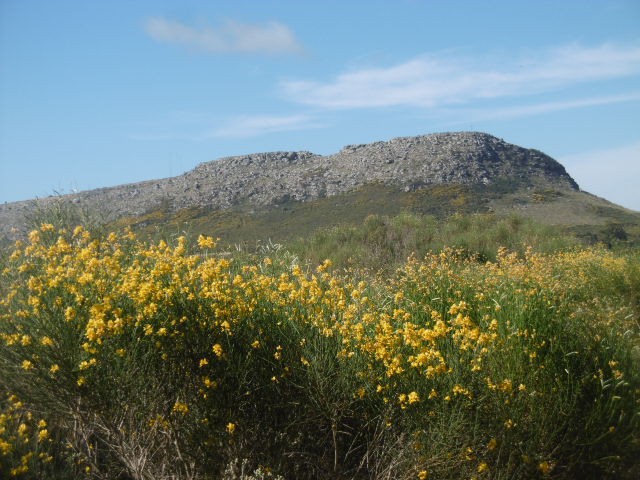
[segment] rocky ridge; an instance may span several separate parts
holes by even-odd
[[[239,204],[262,206],[291,201],[306,201],[348,192],[370,183],[390,185],[409,191],[436,184],[490,184],[500,181],[512,182],[525,187],[541,186],[577,190],[578,186],[559,163],[542,152],[517,146],[485,133],[457,132],[398,138],[383,142],[346,146],[337,154],[322,156],[307,152],[272,152],[222,158],[201,164],[194,169],[179,176],[92,190],[66,195],[67,199],[90,209],[108,207],[114,218],[140,215],[158,208],[177,210],[193,207],[229,208]],[[0,236],[11,237],[24,230],[25,217],[34,207],[33,200],[0,205]],[[40,199],[46,203],[52,199]]]

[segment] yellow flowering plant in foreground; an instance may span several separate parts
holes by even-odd
[[[0,418],[0,475],[9,478],[115,478],[120,471],[133,478],[229,478],[237,463],[290,478],[525,478],[589,478],[620,477],[632,471],[638,450],[638,370],[632,352],[637,342],[639,259],[596,248],[544,256],[528,251],[523,257],[501,249],[495,262],[481,263],[449,248],[421,259],[412,258],[391,278],[333,272],[329,260],[314,269],[299,265],[284,253],[246,261],[215,255],[213,238],[201,236],[192,252],[182,236],[173,244],[140,242],[130,231],[96,238],[81,227],[67,233],[46,224],[31,233],[27,243],[18,243],[3,266],[0,305],[0,391],[4,412]]]

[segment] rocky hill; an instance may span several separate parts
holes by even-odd
[[[399,138],[384,142],[346,146],[334,155],[322,156],[307,152],[271,152],[229,157],[207,162],[180,176],[74,193],[66,196],[66,200],[93,209],[109,208],[112,218],[135,217],[161,208],[175,212],[187,208],[205,208],[223,210],[240,204],[261,207],[294,201],[306,202],[352,192],[366,185],[376,184],[394,187],[405,192],[416,191],[430,186],[447,184],[491,186],[500,183],[519,188],[547,188],[578,191],[578,186],[557,161],[537,150],[523,148],[487,134],[472,132],[458,132]],[[0,205],[0,236],[11,237],[25,230],[25,218],[34,207],[33,200]],[[41,205],[53,199],[39,199]]]

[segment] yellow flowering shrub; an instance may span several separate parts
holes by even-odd
[[[589,467],[598,475],[617,471],[633,457],[625,442],[638,433],[638,379],[630,349],[637,337],[638,305],[626,301],[639,285],[638,261],[596,248],[549,255],[500,251],[495,262],[481,263],[450,249],[410,260],[391,278],[335,273],[329,260],[312,269],[276,256],[244,262],[214,254],[215,240],[200,235],[191,254],[186,238],[144,244],[129,231],[96,239],[81,227],[65,233],[44,225],[15,247],[2,272],[0,315],[0,393],[17,395],[30,410],[59,416],[57,423],[2,416],[0,428],[0,473],[25,476],[43,447],[50,444],[58,465],[65,465],[66,446],[85,463],[64,467],[74,474],[107,478],[113,470],[139,476],[131,452],[146,452],[147,466],[177,477],[195,472],[222,472],[232,460],[242,457],[258,466],[269,464],[281,473],[296,472],[309,478],[355,475],[365,465],[392,468],[394,478],[438,478],[454,466],[460,475],[522,477],[559,472],[583,476]],[[309,458],[314,458],[314,469],[301,473]],[[23,436],[32,450],[20,449]],[[146,470],[147,479],[160,471]],[[166,459],[187,458],[183,463]]]
[[[55,450],[47,428],[48,424],[46,420],[37,418],[16,395],[10,394],[0,400],[0,478],[46,478],[55,471],[53,464],[54,458],[52,454]]]

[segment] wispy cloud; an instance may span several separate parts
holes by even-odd
[[[322,128],[323,124],[316,119],[307,115],[286,115],[282,116],[272,115],[247,115],[234,118],[225,124],[225,126],[214,130],[210,135],[214,137],[249,137],[261,135],[269,133],[307,129],[314,128]]]
[[[286,97],[298,103],[329,109],[403,106],[424,107],[434,107],[463,104],[476,100],[528,95],[557,90],[581,83],[640,74],[640,45],[622,46],[611,44],[589,47],[573,44],[531,56],[511,59],[492,65],[491,58],[454,58],[442,55],[424,55],[399,64],[384,68],[367,68],[344,73],[327,82],[301,80],[283,81],[280,86]]]
[[[559,111],[582,108],[640,101],[640,91],[622,94],[592,97],[563,101],[545,102],[533,104],[523,104],[507,107],[493,107],[481,109],[465,108],[456,111],[456,116],[464,116],[464,120],[454,123],[466,123],[479,121],[496,120],[502,120],[519,117],[536,115]]]
[[[277,22],[269,22],[261,25],[257,24],[249,24],[228,20],[221,25],[214,28],[207,26],[194,27],[180,22],[159,17],[148,18],[143,27],[147,34],[156,41],[175,44],[191,49],[212,53],[244,53],[283,54],[300,53],[303,49],[293,32],[284,24]]]
[[[632,144],[616,147],[610,149],[593,151],[563,156],[558,159],[567,169],[572,176],[584,190],[596,194],[616,203],[635,210],[640,211],[640,191],[637,186],[640,181],[640,142]]]

